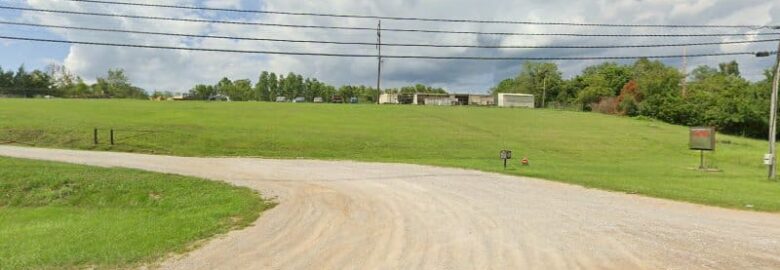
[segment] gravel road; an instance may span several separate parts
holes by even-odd
[[[110,167],[122,167],[202,177],[254,188],[268,196],[278,196],[279,206],[265,213],[253,226],[218,237],[193,252],[167,260],[158,266],[164,269],[712,269],[780,269],[780,215],[723,209],[602,191],[548,181],[463,170],[411,165],[301,160],[272,160],[241,158],[191,158],[118,153],[58,150],[0,146],[0,155]]]

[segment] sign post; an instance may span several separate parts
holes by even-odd
[[[711,127],[690,127],[689,145],[689,149],[694,150],[700,150],[700,170],[705,170],[706,168],[704,160],[704,151],[714,151],[716,139],[715,138],[715,129]]]

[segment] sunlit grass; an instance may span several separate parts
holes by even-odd
[[[246,226],[255,220],[262,211],[272,205],[247,188],[237,188],[227,184],[187,177],[144,172],[126,169],[112,169],[5,158],[0,158],[0,269],[77,268],[108,268],[127,267],[160,259],[172,252],[185,251],[198,241],[229,230]]]
[[[687,149],[688,129],[659,122],[590,113],[544,110],[459,107],[393,106],[330,104],[314,104],[166,102],[111,100],[0,100],[0,140],[14,140],[44,147],[121,151],[192,156],[257,156],[273,158],[311,158],[413,163],[466,168],[537,177],[604,189],[725,207],[769,211],[780,211],[780,184],[766,180],[766,168],[760,163],[767,144],[763,141],[720,135],[717,152],[707,154],[708,163],[722,172],[698,172],[699,153]],[[512,149],[516,158],[505,171],[498,157],[500,149]],[[108,146],[107,129],[117,128],[117,146]],[[93,146],[91,136],[94,127],[101,128],[101,145]],[[531,166],[522,168],[517,161],[524,156],[530,158]]]

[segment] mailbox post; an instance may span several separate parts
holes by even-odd
[[[511,159],[512,157],[512,151],[510,150],[501,150],[500,155],[500,157],[503,161],[504,169],[506,169],[507,165],[507,160]]]
[[[711,127],[691,127],[690,130],[690,135],[689,148],[692,150],[700,150],[700,165],[699,169],[705,169],[704,156],[704,151],[714,151],[716,139],[715,138],[715,129]]]

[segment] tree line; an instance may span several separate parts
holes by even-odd
[[[109,69],[107,75],[97,79],[95,84],[86,84],[83,79],[67,70],[64,66],[52,64],[46,67],[46,71],[34,70],[29,73],[22,64],[16,71],[0,69],[0,96],[13,97],[23,97],[27,98],[47,96],[73,98],[126,98],[147,99],[148,95],[145,90],[132,85],[122,69]]]
[[[217,96],[226,96],[235,101],[275,101],[282,96],[286,101],[301,97],[310,102],[319,97],[325,102],[331,102],[334,97],[341,97],[342,99],[357,98],[360,102],[375,103],[380,93],[376,88],[362,85],[346,85],[338,87],[324,83],[315,78],[305,78],[301,75],[293,73],[285,75],[277,74],[273,72],[263,71],[254,86],[250,80],[243,79],[239,80],[222,79],[214,85],[199,84],[190,90],[187,95],[189,99],[200,100],[207,100]],[[382,93],[400,93],[404,94],[423,93],[447,93],[444,89],[419,84],[412,86],[383,89]]]
[[[11,97],[23,97],[27,98],[48,96],[66,98],[124,98],[145,99],[170,98],[174,96],[173,92],[156,90],[150,94],[144,89],[132,85],[129,78],[122,69],[109,69],[106,75],[98,78],[94,84],[88,84],[79,76],[74,74],[62,65],[51,64],[43,71],[39,70],[27,71],[22,64],[16,71],[10,70],[6,71],[0,66],[0,96]],[[197,84],[185,94],[186,99],[195,100],[208,100],[220,96],[228,97],[234,101],[275,101],[279,96],[289,100],[301,97],[310,102],[318,97],[329,103],[333,97],[340,97],[344,99],[356,98],[361,102],[375,103],[380,92],[375,87],[347,85],[337,87],[322,82],[315,78],[305,78],[301,75],[293,73],[284,75],[263,71],[254,85],[251,80],[245,79],[232,80],[225,77],[213,85]],[[408,94],[419,93],[447,93],[444,89],[418,84],[417,85],[384,89],[383,92]]]
[[[716,68],[708,66],[699,66],[688,74],[683,74],[680,70],[656,60],[640,59],[631,64],[625,65],[609,62],[587,67],[581,73],[570,79],[563,79],[556,64],[543,62],[525,62],[520,73],[515,77],[502,81],[490,91],[494,94],[506,92],[535,94],[538,107],[570,108],[619,115],[650,117],[670,123],[691,126],[713,126],[722,132],[744,136],[764,138],[768,133],[769,102],[773,72],[766,70],[763,81],[751,82],[741,76],[738,63],[734,61],[722,63]]]
[[[769,99],[773,72],[766,70],[763,80],[752,82],[742,77],[738,64],[734,61],[722,63],[716,67],[699,66],[687,75],[659,61],[640,59],[630,64],[607,62],[587,67],[580,74],[565,80],[556,63],[540,62],[525,62],[517,76],[502,81],[491,89],[491,94],[504,93],[526,93],[535,95],[537,107],[564,108],[619,115],[648,117],[674,124],[693,126],[713,126],[726,133],[761,138],[767,136]],[[38,70],[28,71],[22,66],[15,70],[5,70],[0,66],[0,96],[13,97],[37,97],[46,96],[70,98],[129,98],[144,99],[174,96],[171,92],[156,91],[150,95],[145,90],[133,85],[122,69],[109,69],[106,75],[98,78],[95,83],[88,84],[81,78],[60,65],[51,64],[43,71]],[[188,100],[207,100],[216,96],[226,96],[235,101],[275,101],[279,96],[289,100],[301,97],[310,102],[321,97],[323,102],[330,102],[333,97],[356,98],[361,102],[375,103],[380,91],[373,87],[346,85],[338,87],[294,73],[283,75],[263,70],[254,84],[248,79],[231,80],[225,77],[213,85],[200,84],[191,88],[185,95]],[[418,84],[399,88],[383,89],[383,93],[413,94],[418,93],[447,93],[445,89]]]

